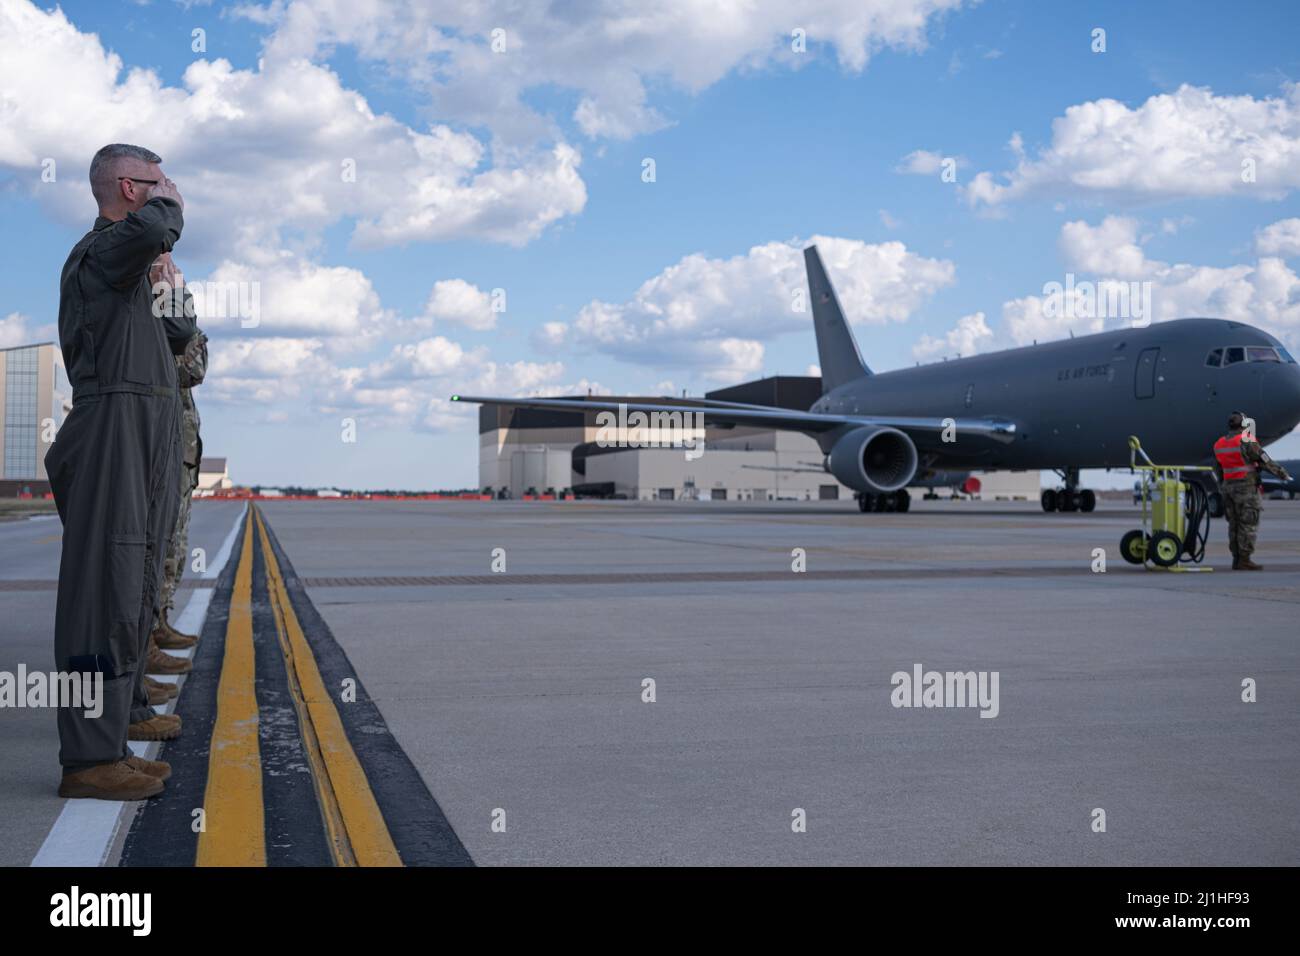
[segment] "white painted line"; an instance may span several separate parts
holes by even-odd
[[[135,803],[89,799],[64,800],[63,809],[31,863],[32,867],[98,867],[104,864],[123,824],[134,816]],[[197,634],[201,629],[211,600],[213,587],[195,588],[176,623],[179,630]],[[248,508],[246,504],[236,518],[216,557],[202,576],[206,579],[216,578],[229,560],[234,541]],[[151,749],[155,754],[160,747],[159,743],[131,741],[128,746],[136,756],[148,757]],[[175,702],[170,700],[166,706],[154,708],[165,713]],[[185,649],[179,656],[192,656],[192,649]],[[160,677],[161,681],[177,681],[178,677]]]
[[[233,545],[248,508],[246,501],[222,544],[216,556],[208,563],[207,568],[201,577],[207,579],[214,579],[219,576],[229,559]]]

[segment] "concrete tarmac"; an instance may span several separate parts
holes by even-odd
[[[55,601],[61,545],[61,525],[56,515],[0,522],[0,664],[0,671],[15,673],[20,662],[30,671],[50,671],[54,666],[53,646]],[[0,866],[24,866],[30,863],[66,802],[56,795],[60,772],[57,756],[59,746],[54,711],[46,709],[0,708],[0,760],[6,771],[0,775]],[[208,559],[215,558],[234,521],[243,509],[243,502],[200,500],[193,505],[189,547],[203,549]],[[181,613],[192,592],[184,587],[177,596],[177,613]],[[187,570],[186,577],[192,584],[197,576]]]
[[[917,501],[909,514],[861,515],[851,503],[266,501],[259,504],[298,579],[467,851],[478,865],[731,864],[1295,865],[1300,859],[1300,650],[1295,623],[1300,593],[1300,503],[1266,501],[1257,573],[1228,571],[1223,521],[1214,522],[1206,573],[1151,572],[1118,558],[1120,535],[1137,525],[1136,509],[1107,501],[1093,515],[1044,515],[1034,504]],[[50,667],[59,525],[48,520],[0,523],[0,669]],[[58,814],[55,720],[49,711],[0,712],[0,864],[26,865]],[[981,718],[979,707],[895,708],[893,674],[923,671],[998,673],[997,717]],[[192,543],[215,555],[243,504],[207,501],[195,505]],[[1256,702],[1243,702],[1243,681],[1255,687]]]
[[[1295,622],[1300,596],[1300,504],[1266,501],[1257,573],[1229,571],[1223,521],[1213,523],[1208,574],[1182,574],[1135,569],[1118,558],[1119,537],[1137,524],[1136,509],[1106,501],[1094,515],[1046,515],[1035,504],[920,502],[906,515],[861,515],[851,503],[426,502],[266,501],[261,506],[308,593],[477,864],[934,864],[1239,865],[1300,863],[1300,643]],[[972,708],[895,708],[891,675],[925,669],[999,674],[998,715],[990,720]],[[794,549],[803,549],[808,574],[791,571]],[[1258,701],[1243,703],[1243,681],[1254,681]],[[1105,549],[1107,571],[1093,572],[1097,548]],[[792,832],[802,810],[807,832]]]

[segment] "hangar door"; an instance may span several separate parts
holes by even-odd
[[[512,452],[510,463],[511,468],[510,487],[511,494],[517,497],[522,495],[532,488],[540,492],[548,486],[547,449],[545,445],[533,445]]]
[[[1152,398],[1155,392],[1156,376],[1160,349],[1156,347],[1143,349],[1137,360],[1135,372],[1135,394],[1138,399],[1145,399]]]

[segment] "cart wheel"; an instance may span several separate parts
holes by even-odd
[[[1153,563],[1161,567],[1170,567],[1176,564],[1182,551],[1182,543],[1176,535],[1166,531],[1161,531],[1154,534],[1148,547],[1148,553]]]
[[[1215,491],[1208,494],[1207,509],[1211,518],[1218,518],[1223,517],[1224,513],[1223,495],[1219,492]]]
[[[1121,556],[1128,562],[1132,564],[1143,564],[1145,560],[1147,551],[1147,543],[1146,536],[1142,530],[1136,529],[1125,534],[1121,539],[1120,548]]]

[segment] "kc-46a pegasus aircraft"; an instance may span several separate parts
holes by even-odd
[[[1276,338],[1243,322],[1205,318],[1187,318],[1040,344],[876,374],[863,361],[815,246],[804,249],[824,394],[806,411],[701,399],[675,400],[673,404],[621,403],[628,412],[700,414],[707,425],[751,425],[804,432],[819,442],[826,470],[856,493],[862,511],[908,509],[908,487],[919,474],[940,470],[1052,469],[1062,476],[1063,487],[1042,492],[1044,510],[1092,511],[1096,494],[1079,486],[1079,469],[1129,466],[1128,436],[1137,435],[1153,461],[1171,464],[1207,463],[1231,411],[1240,410],[1255,418],[1257,438],[1265,445],[1289,433],[1300,421],[1300,366]],[[620,402],[584,399],[480,397],[457,395],[453,401],[582,411],[619,410]]]

